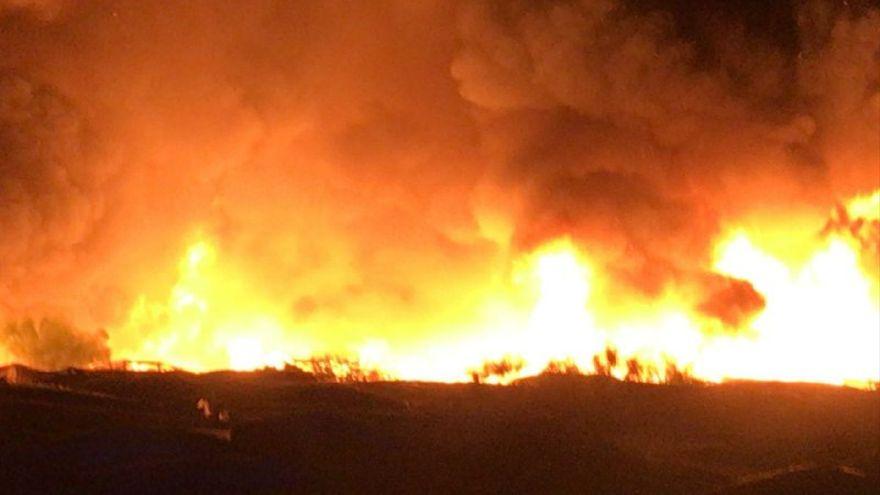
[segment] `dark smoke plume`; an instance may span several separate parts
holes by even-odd
[[[82,366],[107,363],[111,355],[106,344],[107,333],[99,332],[91,334],[79,331],[60,321],[45,318],[38,321],[28,320],[7,323],[0,331],[0,337],[6,348],[16,362],[41,369],[54,370],[69,366]]]
[[[651,297],[674,285],[695,294],[695,308],[728,325],[738,326],[763,304],[745,281],[719,281],[709,267],[712,246],[719,232],[743,219],[770,215],[823,217],[838,201],[880,186],[880,85],[878,79],[880,12],[872,2],[789,1],[758,9],[767,2],[679,1],[324,1],[95,0],[71,1],[5,0],[0,7],[0,320],[17,322],[59,314],[76,329],[107,328],[111,345],[136,345],[145,336],[119,334],[136,300],[167,301],[182,251],[199,234],[215,240],[227,273],[237,274],[286,313],[296,329],[333,347],[370,336],[390,336],[394,342],[413,343],[438,324],[471,320],[517,256],[559,235],[568,235],[614,280],[598,298]]]

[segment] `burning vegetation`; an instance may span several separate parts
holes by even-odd
[[[0,323],[0,360],[49,369],[127,361],[153,363],[198,372],[297,366],[326,381],[416,380],[502,382],[540,374],[599,374],[629,381],[677,383],[746,379],[817,382],[868,387],[880,380],[880,82],[878,74],[880,11],[869,2],[784,1],[768,17],[709,1],[710,9],[690,9],[691,2],[579,1],[513,2],[254,2],[0,1]]]

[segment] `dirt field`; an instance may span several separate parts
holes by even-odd
[[[321,384],[302,374],[279,372],[192,374],[174,373],[77,372],[44,374],[21,369],[16,386],[0,382],[0,481],[4,493],[104,492],[331,493],[877,493],[880,454],[880,393],[806,384],[736,383],[713,386],[665,386],[625,383],[597,377],[542,377],[504,386],[409,383]],[[201,397],[211,403],[213,418],[205,419],[195,407]],[[215,416],[220,409],[229,410],[229,422],[219,422]]]

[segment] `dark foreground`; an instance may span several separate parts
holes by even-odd
[[[826,386],[743,383],[714,386],[658,386],[618,382],[594,377],[541,377],[508,387],[406,383],[342,385],[314,383],[307,375],[278,372],[208,374],[95,372],[41,374],[22,369],[10,375],[18,385],[6,385],[0,374],[0,493],[196,492],[229,493],[703,493],[734,494],[771,493],[880,493],[880,394]],[[231,412],[228,424],[200,418],[195,406],[200,397]]]

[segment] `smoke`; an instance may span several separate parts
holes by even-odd
[[[71,103],[50,86],[36,84],[14,73],[0,73],[0,148],[3,152],[0,162],[0,223],[3,227],[0,245],[0,318],[12,319],[30,316],[39,318],[59,308],[71,308],[75,294],[65,279],[84,277],[84,272],[75,266],[79,251],[87,246],[93,225],[102,214],[102,198],[98,188],[103,180],[101,165],[87,162],[90,153],[88,131]],[[28,320],[21,323],[8,323],[0,341],[15,358],[34,365],[51,367],[70,364],[83,364],[107,351],[104,342],[89,332],[79,332],[48,319],[36,324]]]
[[[704,313],[716,318],[731,328],[740,328],[748,319],[752,315],[765,307],[765,299],[749,282],[745,281],[716,276],[705,283],[705,287],[711,287],[706,297],[698,307]]]
[[[760,297],[743,281],[717,279],[707,267],[714,238],[728,223],[765,211],[825,213],[841,198],[877,188],[878,134],[877,36],[880,14],[860,3],[794,2],[771,13],[781,30],[756,30],[755,20],[728,9],[688,9],[691,4],[612,1],[434,2],[169,1],[160,3],[123,0],[56,2],[0,2],[0,168],[0,318],[15,322],[61,314],[76,329],[108,328],[110,345],[135,346],[166,318],[160,315],[133,335],[122,333],[138,300],[164,301],[178,274],[178,260],[190,242],[203,236],[217,242],[219,268],[239,285],[253,287],[300,331],[333,347],[379,334],[399,343],[416,342],[437,325],[451,333],[478,314],[486,295],[501,285],[512,258],[558,235],[570,235],[613,278],[607,298],[658,294],[672,284],[698,294],[694,308],[737,327],[762,305]],[[59,332],[76,342],[80,332]]]
[[[106,345],[107,336],[104,332],[86,333],[74,329],[61,321],[44,318],[38,321],[28,320],[7,323],[0,332],[1,340],[14,361],[37,368],[54,370],[69,366],[83,366],[91,364],[107,362],[110,356],[109,350]]]
[[[0,180],[0,203],[5,234],[0,253],[3,274],[21,274],[20,265],[30,266],[62,262],[72,248],[86,239],[90,225],[99,214],[100,199],[94,197],[93,185],[101,180],[95,169],[85,166],[86,131],[71,105],[50,87],[36,84],[14,74],[0,74],[0,146],[4,150]],[[15,279],[14,284],[24,283]]]
[[[66,0],[2,0],[0,3],[0,15],[7,13],[23,13],[34,16],[37,20],[48,21],[54,18],[62,9]]]
[[[705,263],[713,237],[728,221],[768,210],[827,212],[835,197],[873,189],[878,183],[878,158],[877,11],[828,9],[812,2],[784,11],[781,25],[800,34],[792,39],[766,31],[755,31],[747,20],[719,11],[683,24],[673,10],[644,10],[624,2],[596,2],[469,2],[463,9],[459,27],[464,45],[451,66],[463,97],[481,109],[483,141],[498,164],[495,171],[500,181],[526,198],[514,230],[514,243],[527,249],[557,235],[572,234],[610,266],[626,289],[657,293],[670,282],[701,283],[712,278],[698,272],[701,260]],[[757,299],[722,310],[722,302],[742,299],[727,291],[700,306],[727,322],[743,308],[761,309]]]

